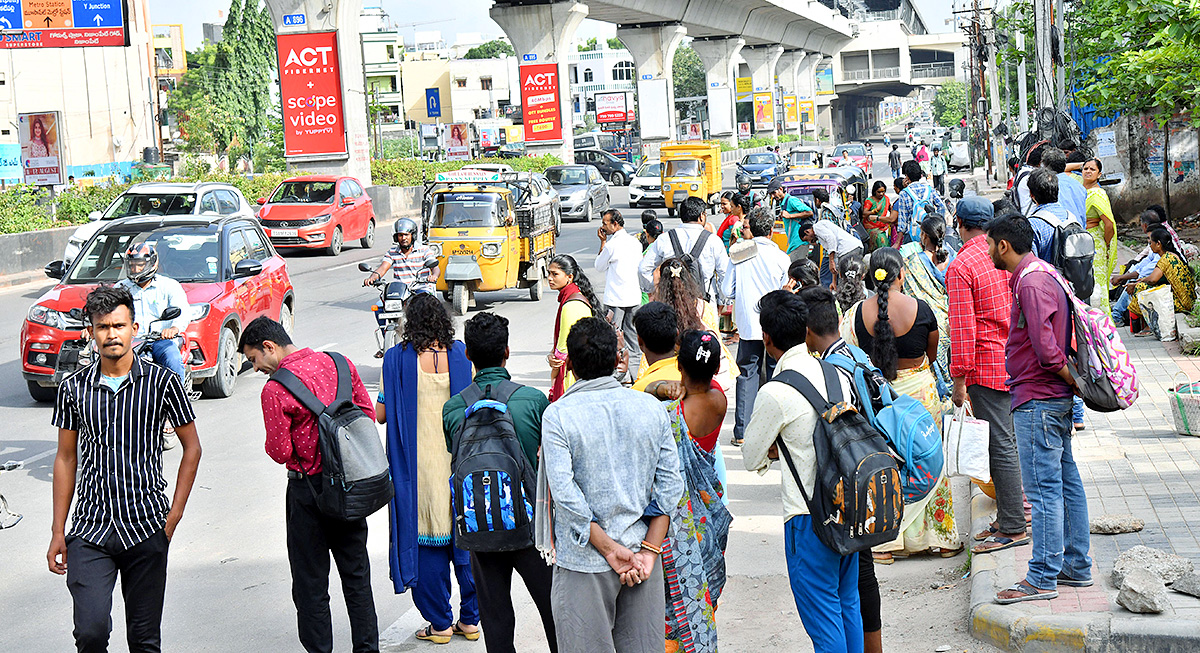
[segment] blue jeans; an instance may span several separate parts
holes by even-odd
[[[1082,424],[1083,422],[1085,405],[1082,399],[1078,397],[1073,397],[1073,407],[1072,414],[1073,422],[1077,424]]]
[[[1114,323],[1118,324],[1126,319],[1131,298],[1127,291],[1122,291],[1121,295],[1118,299],[1112,306],[1112,316]]]
[[[858,554],[839,556],[817,538],[809,515],[796,515],[785,522],[785,549],[789,578],[799,614],[806,631],[813,643],[815,653],[863,653],[864,642],[858,583],[859,573]]]
[[[175,373],[182,383],[185,379],[185,371],[180,349],[180,345],[177,339],[164,339],[156,341],[151,344],[151,352],[154,361]]]
[[[1032,556],[1028,565],[1027,582],[1038,589],[1051,590],[1057,588],[1057,577],[1061,574],[1076,580],[1090,580],[1092,561],[1088,554],[1090,543],[1087,501],[1080,475],[1071,451],[1072,417],[1072,396],[1045,400],[1031,400],[1014,409],[1013,415],[1025,494],[1032,506]]]

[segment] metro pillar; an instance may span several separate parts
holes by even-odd
[[[736,81],[735,62],[738,54],[745,45],[744,39],[734,36],[705,39],[695,39],[691,44],[705,66],[711,136],[727,142],[735,148],[738,144],[736,106]]]
[[[535,5],[493,5],[489,15],[505,32],[513,46],[520,63],[557,64],[557,71],[560,121],[562,132],[562,140],[541,142],[529,140],[530,133],[526,132],[526,152],[534,155],[553,154],[567,163],[573,163],[572,111],[568,72],[567,58],[576,30],[588,13],[588,7],[580,3],[569,1]]]
[[[740,54],[750,69],[754,94],[756,98],[753,103],[756,135],[767,137],[774,137],[778,130],[773,114],[774,100],[774,85],[776,64],[783,53],[783,48],[780,44],[770,46],[746,47],[742,49]],[[757,98],[764,94],[770,94],[770,100],[762,121],[759,115],[761,107]]]
[[[637,75],[638,105],[637,116],[640,123],[644,154],[656,155],[658,146],[664,141],[676,138],[678,131],[674,98],[672,65],[675,52],[686,34],[686,29],[679,24],[646,27],[617,26],[617,36],[629,51],[635,62]]]

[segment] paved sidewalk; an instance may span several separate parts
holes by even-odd
[[[1115,604],[1118,588],[1112,586],[1110,576],[1115,559],[1122,551],[1139,544],[1184,556],[1200,566],[1200,438],[1176,434],[1167,392],[1177,375],[1200,381],[1200,360],[1181,356],[1177,343],[1161,343],[1151,338],[1134,338],[1123,328],[1121,334],[1139,374],[1140,397],[1128,410],[1105,414],[1087,411],[1086,430],[1074,436],[1073,449],[1086,490],[1090,517],[1106,514],[1133,514],[1145,521],[1145,528],[1139,533],[1091,536],[1094,587],[1078,589],[1059,587],[1059,599],[1003,606],[992,603],[995,593],[1025,577],[1031,547],[1026,546],[991,554],[972,557],[971,631],[975,637],[1011,651],[1200,651],[1200,599],[1168,590],[1172,609],[1160,615],[1136,615]],[[996,504],[976,489],[972,502],[973,533],[987,527]]]

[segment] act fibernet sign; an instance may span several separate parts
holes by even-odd
[[[563,124],[561,112],[559,66],[554,63],[520,65],[521,92],[523,107],[523,118],[526,142],[562,141],[563,137]]]
[[[126,28],[127,9],[123,0],[0,0],[0,49],[129,46],[129,40]]]
[[[336,31],[277,35],[277,42],[282,111],[284,127],[285,156],[347,155],[346,137]]]

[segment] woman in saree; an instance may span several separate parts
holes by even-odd
[[[894,220],[890,216],[891,202],[887,195],[887,187],[883,181],[878,180],[873,183],[871,195],[866,200],[863,210],[862,223],[867,232],[867,239],[865,243],[867,253],[892,244]]]
[[[552,352],[546,357],[551,369],[552,382],[548,400],[553,402],[563,394],[574,381],[574,377],[566,370],[565,363],[567,356],[566,340],[572,326],[580,319],[594,316],[596,308],[600,306],[591,284],[578,265],[574,258],[568,255],[558,255],[551,260],[547,267],[547,277],[550,288],[558,292],[558,310],[556,316],[553,337],[554,346]]]
[[[903,288],[905,293],[912,297],[922,300],[932,309],[937,320],[939,337],[937,355],[929,360],[936,381],[939,394],[944,399],[949,398],[954,383],[949,375],[950,343],[948,314],[949,305],[945,282],[945,271],[955,256],[945,248],[946,223],[944,217],[939,214],[930,214],[921,223],[921,242],[911,242],[901,247],[899,251],[904,260],[905,272]]]
[[[946,405],[938,392],[929,361],[936,358],[940,338],[938,324],[933,310],[926,301],[904,294],[906,271],[903,257],[894,248],[881,248],[871,255],[867,273],[876,295],[861,302],[845,314],[841,326],[842,337],[865,350],[896,392],[909,395],[922,403],[932,415],[935,423],[939,425]],[[902,558],[919,552],[951,558],[963,550],[954,519],[951,490],[947,478],[942,477],[932,493],[920,500],[905,506],[900,534],[894,542],[873,547],[873,559],[880,564],[892,564],[894,558]]]
[[[1086,202],[1086,223],[1088,233],[1092,235],[1095,245],[1095,253],[1093,261],[1093,271],[1095,279],[1094,289],[1089,304],[1095,308],[1100,308],[1107,314],[1111,314],[1109,294],[1110,280],[1117,265],[1118,252],[1115,220],[1108,195],[1099,185],[1099,179],[1102,172],[1102,165],[1099,159],[1093,158],[1083,163],[1082,174],[1083,185],[1087,189]]]
[[[1135,336],[1144,336],[1152,333],[1144,319],[1137,295],[1145,290],[1169,283],[1174,297],[1174,309],[1176,313],[1186,313],[1192,310],[1196,297],[1196,285],[1194,275],[1190,267],[1176,248],[1168,230],[1161,228],[1157,228],[1150,232],[1149,238],[1151,250],[1160,255],[1159,261],[1149,275],[1131,282],[1125,287],[1131,298],[1129,306],[1131,329]],[[1136,324],[1141,324],[1143,328],[1133,332]]]

